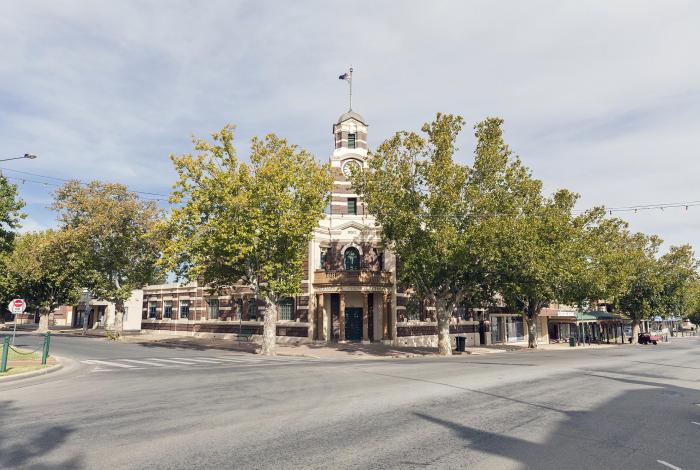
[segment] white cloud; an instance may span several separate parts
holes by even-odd
[[[37,153],[41,159],[12,163],[14,168],[62,177],[98,178],[129,183],[134,189],[166,193],[174,176],[166,155],[190,150],[189,134],[203,135],[229,122],[237,123],[241,156],[246,154],[249,137],[275,131],[325,158],[331,150],[331,123],[347,106],[346,86],[335,78],[350,64],[355,65],[354,106],[370,123],[370,141],[375,145],[398,129],[416,129],[438,111],[460,113],[471,123],[493,114],[505,117],[508,142],[550,189],[565,186],[582,193],[582,204],[628,205],[638,203],[700,199],[693,180],[700,167],[696,157],[700,119],[700,66],[694,46],[700,43],[700,4],[688,1],[564,2],[560,1],[508,2],[397,2],[359,1],[350,6],[342,2],[128,2],[25,2],[8,3],[0,20],[0,41],[4,46],[0,69],[0,136],[3,154]],[[673,244],[688,241],[700,248],[695,221],[700,208],[686,212],[629,216],[633,228],[657,233]],[[462,159],[469,161],[472,143],[469,128],[462,139]],[[38,209],[32,216],[51,224],[52,215]]]

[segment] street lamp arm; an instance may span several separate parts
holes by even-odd
[[[25,153],[24,156],[18,157],[14,157],[10,158],[0,159],[0,162],[13,160],[22,159],[35,159],[38,157],[37,156],[33,154]]]

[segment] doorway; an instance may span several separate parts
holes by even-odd
[[[345,307],[345,336],[346,340],[354,341],[358,341],[362,339],[362,308]]]

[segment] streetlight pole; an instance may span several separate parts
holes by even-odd
[[[0,159],[0,162],[8,161],[12,160],[25,159],[35,159],[38,157],[37,156],[33,154],[25,153],[24,156],[19,157],[15,157]]]

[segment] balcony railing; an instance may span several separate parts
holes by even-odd
[[[392,282],[391,277],[391,272],[383,271],[359,270],[352,271],[338,270],[316,270],[314,276],[314,284],[319,285],[367,285],[390,286]]]

